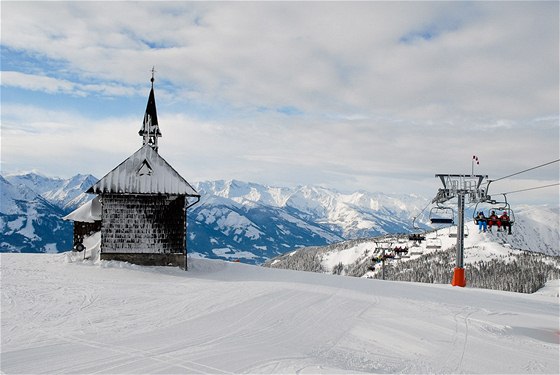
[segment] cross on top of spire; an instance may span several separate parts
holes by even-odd
[[[159,129],[157,115],[155,100],[154,89],[153,85],[154,83],[155,67],[153,67],[151,71],[152,71],[151,82],[151,88],[145,113],[143,122],[142,127],[139,132],[139,134],[143,139],[143,145],[147,144],[151,147],[157,152],[158,150],[158,138],[162,136],[162,135]]]

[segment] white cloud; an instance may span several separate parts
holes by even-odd
[[[39,91],[51,94],[65,94],[84,97],[92,93],[101,94],[105,96],[130,96],[139,94],[138,90],[133,88],[106,82],[102,84],[83,84],[64,79],[54,78],[43,75],[28,74],[15,71],[2,71],[1,76],[3,87],[14,87],[34,91]]]
[[[156,65],[161,76],[180,85],[193,85],[210,100],[217,96],[238,105],[268,106],[289,105],[307,110],[324,111],[326,107],[346,112],[355,107],[417,118],[427,109],[425,116],[434,116],[434,105],[438,106],[441,118],[457,112],[465,116],[482,113],[498,117],[521,116],[532,117],[543,112],[555,111],[558,96],[554,93],[558,68],[557,3],[540,3],[530,6],[525,3],[490,4],[406,3],[363,2],[359,3],[165,3],[87,3],[8,3],[3,10],[3,45],[45,55],[52,59],[66,61],[70,70],[83,75],[127,82],[144,82],[148,67]],[[402,37],[415,33],[434,33],[433,37],[402,43]]]
[[[186,178],[235,178],[273,183],[320,183],[342,188],[413,191],[408,182],[425,189],[432,174],[469,172],[472,153],[480,155],[486,173],[499,176],[558,156],[558,23],[558,2],[351,2],[235,2],[231,3],[163,2],[7,2],[2,4],[2,46],[30,58],[29,63],[2,73],[2,86],[87,97],[92,93],[115,97],[145,95],[151,67],[156,66],[156,94],[162,130],[162,154],[185,170]],[[136,129],[142,113],[124,113],[98,122],[70,111],[55,114],[62,124],[53,124],[5,112],[7,97],[3,91],[3,163],[25,161],[30,169],[34,160],[48,166],[39,154],[63,150],[68,157],[67,170],[84,171],[78,161],[89,164],[86,149],[101,158],[93,173],[105,173],[126,154],[124,148],[134,150]],[[64,139],[45,131],[47,126],[64,129]],[[557,179],[557,173],[543,173],[542,180]],[[29,116],[37,110],[44,116],[47,112],[26,106]],[[30,129],[42,135],[32,139]]]
[[[42,91],[48,93],[75,93],[76,88],[76,84],[69,81],[43,76],[27,74],[14,71],[2,71],[1,77],[3,86],[12,86],[34,91]]]

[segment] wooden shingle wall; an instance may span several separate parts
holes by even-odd
[[[129,195],[103,194],[102,199],[101,255],[114,253],[125,254],[176,254],[185,252],[186,217],[185,212],[185,196],[149,195]]]

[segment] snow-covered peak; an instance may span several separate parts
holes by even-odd
[[[6,176],[5,179],[15,186],[24,186],[31,190],[40,195],[46,192],[59,187],[63,184],[65,180],[60,178],[52,177],[48,177],[38,173],[34,172],[19,174],[11,174]]]
[[[6,177],[6,180],[19,189],[23,190],[26,188],[67,212],[71,211],[95,197],[84,192],[97,181],[97,178],[88,174],[78,174],[68,179],[48,177],[38,173],[27,173],[25,174],[13,174]]]
[[[287,195],[289,195],[289,189],[285,188],[272,187],[260,184],[249,182],[244,182],[237,180],[219,180],[213,181],[199,182],[195,184],[196,190],[201,194],[203,201],[206,196],[217,196],[229,199],[238,203],[243,204],[257,203],[277,207],[283,206]]]
[[[20,209],[16,202],[17,201],[31,201],[37,198],[38,194],[26,186],[25,184],[15,185],[11,183],[0,175],[0,213],[8,215],[20,213]]]

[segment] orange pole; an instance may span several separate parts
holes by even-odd
[[[461,267],[455,267],[454,270],[452,281],[452,286],[466,287],[465,269]]]

